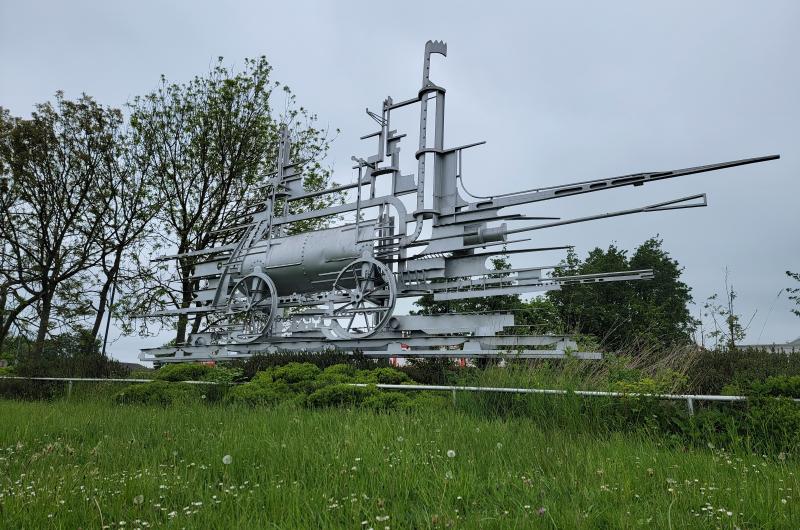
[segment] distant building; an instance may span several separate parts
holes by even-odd
[[[800,353],[800,336],[798,338],[790,342],[783,344],[745,344],[736,346],[740,350],[745,350],[749,348],[767,350],[782,353]]]
[[[120,362],[118,363],[131,371],[150,371],[153,369],[148,367],[141,364],[128,362]]]

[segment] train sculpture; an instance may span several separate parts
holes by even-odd
[[[190,335],[185,344],[143,350],[140,359],[159,363],[236,358],[279,351],[359,351],[372,356],[408,356],[492,357],[512,352],[520,357],[560,357],[576,346],[571,336],[514,334],[514,314],[510,312],[421,315],[395,315],[397,299],[430,295],[437,302],[548,291],[566,285],[651,279],[651,269],[568,276],[553,275],[553,265],[497,270],[486,265],[495,257],[569,248],[561,247],[507,249],[531,241],[515,237],[529,232],[612,217],[707,206],[705,193],[626,210],[565,220],[507,212],[511,207],[619,188],[776,159],[775,155],[669,171],[646,172],[481,197],[468,194],[461,177],[462,152],[485,142],[452,147],[444,144],[445,89],[430,80],[431,55],[447,55],[446,43],[430,40],[425,47],[421,89],[413,97],[399,101],[386,98],[380,113],[366,112],[377,122],[378,130],[361,138],[377,140],[377,153],[365,159],[353,157],[355,182],[309,193],[304,186],[303,161],[292,159],[290,131],[283,126],[275,169],[262,189],[263,199],[240,222],[226,229],[241,236],[233,243],[164,258],[194,260],[195,289],[191,307],[158,312],[148,316],[159,317],[181,315],[204,318],[205,329]],[[392,129],[392,112],[414,105],[420,106],[416,175],[404,173],[400,166],[400,142],[407,136]],[[313,211],[298,211],[289,207],[294,202],[326,194],[346,195],[347,199]],[[353,219],[337,225],[297,232],[303,223],[342,218],[346,213]],[[389,194],[376,194],[378,180],[391,189]],[[597,358],[598,353],[582,352],[580,357]]]

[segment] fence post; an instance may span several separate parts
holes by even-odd
[[[73,381],[71,380],[70,379],[67,383],[67,400],[69,400],[71,396],[73,387]]]
[[[454,389],[452,389],[452,401],[454,406],[456,406],[456,390]]]
[[[692,416],[694,415],[694,402],[693,398],[689,397],[687,397],[687,406],[689,415]]]

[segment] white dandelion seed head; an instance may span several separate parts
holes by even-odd
[[[222,463],[225,465],[230,465],[232,462],[232,456],[228,454],[229,455],[224,455],[222,459]]]
[[[133,499],[133,503],[137,505],[139,505],[143,504],[144,500],[144,496],[140,494],[140,495],[135,496]]]
[[[451,449],[446,452],[448,458],[453,458],[456,456],[456,452],[453,450]]]

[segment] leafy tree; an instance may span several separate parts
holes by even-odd
[[[91,305],[87,298],[85,286],[102,253],[96,243],[103,229],[110,191],[98,186],[114,152],[116,133],[123,120],[119,110],[102,106],[86,95],[74,101],[67,100],[60,91],[52,103],[38,104],[30,119],[13,118],[5,111],[1,112],[0,169],[12,176],[8,191],[0,194],[0,238],[3,242],[0,288],[4,308],[0,325],[0,344],[15,326],[20,333],[35,329],[34,353],[41,353],[46,338],[53,329],[60,326],[73,326],[91,313]]]
[[[128,132],[120,128],[116,131],[112,156],[106,157],[106,166],[97,185],[106,194],[107,208],[102,220],[103,228],[99,233],[96,243],[101,253],[98,265],[93,271],[97,290],[91,298],[94,312],[91,337],[98,338],[107,311],[116,301],[124,302],[126,297],[135,297],[146,285],[146,280],[150,277],[149,264],[143,264],[139,257],[146,254],[156,235],[157,226],[152,222],[160,207],[150,168],[152,157],[133,150]],[[106,330],[110,321],[110,316],[106,321]]]
[[[567,258],[554,273],[558,276],[644,269],[653,269],[655,278],[649,281],[596,283],[588,285],[564,285],[560,290],[548,292],[548,297],[556,307],[567,329],[596,336],[608,347],[616,350],[633,344],[659,348],[689,341],[695,322],[686,306],[692,301],[689,287],[679,279],[683,268],[662,248],[663,241],[657,237],[647,240],[637,248],[629,259],[628,252],[611,245],[605,250],[597,248],[589,252],[586,259],[582,261],[573,250],[569,252]]]
[[[738,343],[745,338],[747,329],[755,316],[755,312],[747,325],[743,325],[740,315],[735,312],[735,302],[737,295],[732,285],[728,284],[728,272],[726,268],[725,279],[725,300],[720,304],[718,294],[711,295],[704,305],[704,312],[703,316],[710,319],[714,329],[705,335],[717,342],[715,348],[723,347],[730,351],[735,350]]]
[[[795,303],[798,306],[790,311],[799,317],[800,317],[800,287],[791,287],[786,289],[790,294],[789,299],[795,302]],[[786,275],[795,280],[800,282],[800,273],[794,273],[786,270]]]
[[[330,174],[320,164],[328,149],[327,131],[316,127],[316,116],[297,106],[290,90],[271,79],[271,67],[264,57],[246,60],[242,71],[237,73],[224,66],[221,58],[206,76],[199,76],[184,84],[168,83],[163,76],[161,86],[150,94],[135,98],[131,106],[131,123],[137,156],[152,159],[147,175],[155,183],[160,205],[157,217],[163,236],[154,248],[171,250],[181,255],[174,273],[164,265],[160,274],[150,278],[155,283],[137,303],[129,304],[129,309],[142,312],[154,305],[188,308],[193,304],[192,292],[196,284],[191,272],[198,259],[184,254],[207,247],[232,241],[239,233],[218,231],[233,224],[241,224],[259,198],[259,185],[264,184],[274,168],[281,124],[287,125],[292,132],[294,143],[291,158],[303,167],[304,187],[311,192],[328,187]],[[336,196],[315,198],[291,204],[291,210],[319,208],[336,200]],[[183,314],[177,321],[176,342],[185,342],[189,318]],[[272,106],[273,92],[280,88],[284,104],[279,112]],[[202,320],[198,317],[192,323],[192,332],[199,329]]]

